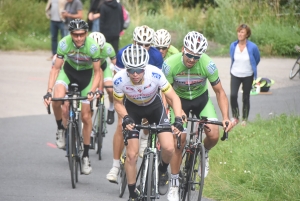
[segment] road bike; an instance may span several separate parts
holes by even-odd
[[[106,133],[107,133],[106,124],[106,112],[104,102],[104,96],[102,93],[99,98],[97,98],[96,104],[97,110],[96,108],[96,113],[94,114],[92,131],[91,142],[90,141],[91,145],[90,144],[91,149],[96,149],[96,153],[98,154],[98,159],[100,160],[102,159],[102,155],[103,139],[104,138]]]
[[[51,101],[69,101],[69,117],[67,125],[66,134],[66,148],[70,171],[71,173],[71,180],[72,188],[76,188],[76,182],[78,182],[78,170],[82,175],[82,170],[81,163],[82,165],[83,143],[83,138],[79,129],[79,114],[80,114],[78,110],[79,106],[79,101],[88,99],[85,97],[81,97],[79,92],[77,83],[72,83],[68,92],[66,93],[67,97],[61,98],[52,98]],[[50,105],[48,105],[48,113],[51,114]]]
[[[140,178],[139,188],[137,193],[138,195],[138,199],[142,201],[149,201],[159,199],[160,196],[158,192],[158,166],[159,162],[158,157],[158,151],[156,146],[157,136],[157,132],[166,132],[170,131],[171,127],[170,125],[160,125],[153,124],[149,125],[135,125],[135,129],[145,129],[149,130],[148,141],[147,146],[144,151],[144,153],[141,164],[136,177],[136,182]],[[127,146],[128,131],[123,129],[124,141],[125,146]]]
[[[291,79],[293,79],[298,73],[299,75],[299,79],[300,77],[300,55],[299,55],[295,63],[290,72],[289,77]],[[296,51],[300,53],[300,47],[296,45],[295,48]]]
[[[209,128],[205,125],[212,124],[216,125],[223,126],[223,123],[218,121],[210,121],[205,117],[201,117],[201,119],[193,118],[187,118],[187,121],[191,121],[191,129],[189,135],[189,140],[184,149],[182,159],[182,165],[180,169],[180,174],[179,172],[180,178],[179,195],[181,201],[195,201],[193,200],[201,201],[204,184],[205,166],[205,150],[204,145],[202,141],[202,135],[204,132],[204,128]],[[224,131],[223,136],[221,139],[223,141],[228,139],[228,133]],[[198,123],[198,128],[194,133],[194,123]]]
[[[120,157],[120,168],[118,177],[119,177],[118,181],[119,187],[119,196],[121,199],[125,191],[127,183],[125,167],[126,155],[126,148],[124,148]],[[157,149],[156,150],[158,163],[161,163],[161,150]],[[180,139],[177,135],[177,148],[180,149]]]

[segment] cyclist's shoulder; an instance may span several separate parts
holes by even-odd
[[[123,69],[119,71],[114,75],[113,80],[113,84],[118,87],[119,86],[123,84],[127,79],[128,78],[127,73],[125,69]]]
[[[168,50],[168,54],[170,52],[171,55],[178,53],[179,53],[179,50],[175,47],[172,45],[171,44]]]
[[[104,45],[103,49],[108,55],[115,54],[115,52],[113,46],[109,43],[106,42]]]
[[[73,47],[74,46],[72,40],[71,36],[69,35],[68,35],[64,37],[59,41],[58,46],[58,51],[66,51],[68,49]]]
[[[155,59],[157,58],[158,59],[163,59],[160,52],[156,48],[151,46],[148,51],[149,55],[149,57],[151,57]]]

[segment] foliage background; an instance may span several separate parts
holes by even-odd
[[[139,26],[145,24],[155,29],[165,28],[172,34],[172,43],[176,48],[181,48],[184,35],[189,31],[194,30],[202,32],[209,40],[209,54],[214,55],[228,55],[229,47],[230,43],[236,40],[236,28],[240,23],[244,23],[250,26],[252,31],[252,35],[249,39],[257,44],[263,56],[294,56],[296,53],[293,47],[300,44],[300,0],[195,0],[121,0],[121,3],[129,10],[131,18],[131,24],[122,37],[120,47],[124,46],[132,42],[132,33],[135,26]],[[44,8],[47,0],[20,0],[16,1],[6,0],[0,0],[0,49],[5,50],[35,50],[39,49],[50,50],[50,41],[49,20],[45,17]],[[89,10],[90,0],[83,0],[84,4],[84,15],[86,20],[88,8]]]

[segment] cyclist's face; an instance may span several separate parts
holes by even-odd
[[[246,29],[241,29],[241,30],[237,32],[238,40],[241,41],[246,40],[248,35]]]
[[[128,71],[127,69],[127,73],[130,78],[130,80],[131,80],[133,84],[137,85],[142,84],[142,82],[144,74],[144,70],[140,69],[142,70],[139,69],[135,71],[134,70],[132,71]]]
[[[188,68],[192,68],[196,63],[197,62],[199,61],[201,55],[192,53],[191,51],[183,47],[182,49],[183,61],[184,65]]]
[[[144,47],[148,52],[149,48],[150,50],[151,44],[145,44],[134,41],[134,44],[137,45]]]
[[[163,59],[165,57],[168,51],[168,48],[170,47],[156,47],[157,51],[158,49],[162,55]]]
[[[85,41],[87,34],[87,32],[83,30],[79,30],[77,31],[71,32],[71,35],[72,39],[77,47],[79,47],[83,45]]]

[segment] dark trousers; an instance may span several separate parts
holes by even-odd
[[[106,42],[110,43],[114,49],[116,54],[118,53],[119,47],[119,36],[105,36],[106,40]]]
[[[231,78],[230,87],[231,90],[230,95],[230,100],[232,112],[232,116],[238,119],[239,119],[240,113],[239,115],[238,98],[238,91],[241,84],[242,84],[243,95],[242,100],[243,106],[242,115],[242,119],[244,120],[248,120],[249,113],[250,109],[250,92],[252,88],[253,78],[254,77],[253,75],[248,77],[237,77],[231,74]]]
[[[58,35],[59,29],[61,34],[62,39],[65,35],[65,33],[64,22],[55,21],[51,21],[50,24],[51,39],[51,43],[52,53],[54,56],[57,52],[58,40]]]

